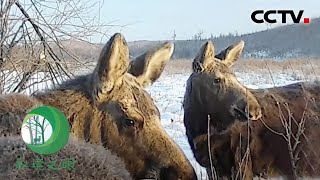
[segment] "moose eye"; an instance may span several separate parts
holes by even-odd
[[[134,126],[134,120],[128,118],[126,119],[125,120],[125,124],[128,126]]]
[[[221,82],[221,78],[215,78],[214,81],[214,83],[220,83]]]

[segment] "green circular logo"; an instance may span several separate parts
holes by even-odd
[[[55,153],[62,149],[66,144],[68,142],[70,130],[69,124],[67,119],[63,113],[57,109],[49,106],[40,106],[30,111],[24,119],[21,130],[21,134],[24,141],[29,149],[39,154],[47,155]]]

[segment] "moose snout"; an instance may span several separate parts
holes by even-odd
[[[182,150],[170,137],[164,130],[155,126],[149,129],[153,134],[152,138],[158,138],[156,139],[151,139],[152,145],[149,149],[151,157],[152,162],[158,171],[158,179],[163,180],[197,180],[197,176],[194,169],[192,165]]]
[[[262,112],[260,104],[259,104],[255,98],[254,99],[250,98],[246,98],[238,101],[236,104],[232,105],[231,111],[238,119],[242,121],[253,120],[257,120],[261,118],[262,116]]]
[[[174,164],[176,163],[171,164],[168,166],[160,168],[159,177],[160,180],[198,180],[197,176],[192,165],[191,165],[187,159],[184,161],[188,161],[187,164],[181,164],[181,162],[178,163],[180,164]]]
[[[166,168],[162,168],[160,171],[160,179],[167,180],[197,180],[197,177],[195,171],[183,172],[187,174],[181,174],[180,170],[177,168],[173,166],[170,166]]]
[[[253,106],[255,107],[246,106],[245,110],[246,114],[249,114],[249,119],[252,120],[257,120],[261,118],[262,117],[262,113],[261,108],[260,106]]]

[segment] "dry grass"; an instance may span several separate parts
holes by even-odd
[[[320,59],[289,59],[278,61],[271,59],[240,59],[234,64],[233,69],[236,72],[247,72],[266,73],[279,72],[288,73],[298,77],[311,78],[320,77]],[[165,74],[177,74],[192,73],[192,59],[175,59],[171,61],[170,60],[165,69]],[[30,68],[29,66],[34,64],[23,60],[14,63],[8,63],[3,65],[2,69],[5,70],[12,69],[20,71],[25,70]],[[64,65],[74,72],[79,69],[89,69],[95,66],[95,62],[71,63],[66,62]],[[45,63],[42,63],[43,67],[46,68]]]
[[[320,77],[320,59],[288,59],[280,61],[269,59],[241,59],[234,64],[233,68],[235,72],[244,72],[265,73],[282,72],[296,77],[297,80],[302,79],[315,79]],[[173,74],[190,73],[192,72],[192,59],[178,59],[170,61],[166,67],[165,72],[169,74]]]

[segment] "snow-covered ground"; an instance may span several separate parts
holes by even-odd
[[[147,88],[147,91],[150,93],[161,113],[161,122],[163,126],[167,132],[183,150],[194,166],[197,172],[202,179],[206,176],[206,172],[195,160],[191,151],[185,135],[185,129],[183,123],[183,114],[182,103],[184,95],[186,82],[190,74],[189,73],[177,74],[168,74],[166,73],[159,78],[151,87]],[[248,87],[253,88],[260,88],[273,87],[274,85],[279,86],[296,82],[298,81],[293,75],[285,73],[274,73],[272,77],[268,74],[263,73],[261,74],[253,72],[240,72],[236,73],[236,74],[240,82],[241,82]],[[44,74],[38,74],[35,79],[44,77]],[[45,88],[48,86],[37,85],[36,89],[37,88]],[[6,89],[11,89],[11,87],[5,85]],[[8,81],[12,75],[7,75]],[[30,94],[30,91],[26,91],[25,94]],[[1,73],[8,74],[3,72]]]

